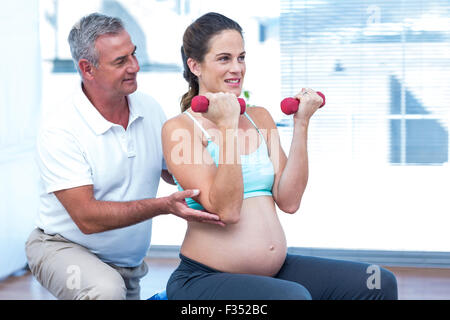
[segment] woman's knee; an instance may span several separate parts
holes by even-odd
[[[273,289],[268,299],[272,300],[312,300],[312,297],[309,291],[303,286],[295,282],[290,282],[286,281],[275,289]]]
[[[381,282],[380,289],[382,293],[383,299],[390,300],[397,300],[398,298],[398,293],[397,280],[394,274],[390,271],[384,268],[381,268],[381,273],[380,278]]]
[[[366,287],[367,285],[367,297],[364,297],[364,299],[390,300],[397,300],[398,298],[397,281],[395,275],[390,271],[382,267],[376,266],[376,269],[374,266],[371,270],[373,269],[373,273],[367,280]]]
[[[304,287],[298,284],[295,284],[295,289],[294,289],[290,291],[285,299],[286,300],[312,300],[312,297],[309,291]]]

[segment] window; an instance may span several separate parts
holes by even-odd
[[[450,6],[440,1],[408,1],[407,6],[405,2],[371,1],[362,3],[358,1],[307,1],[283,0],[280,27],[282,94],[288,96],[303,86],[320,87],[332,94],[332,105],[340,110],[329,110],[339,117],[345,117],[353,128],[344,132],[356,136],[361,124],[369,122],[379,122],[378,130],[387,129],[385,158],[375,157],[381,162],[388,161],[393,164],[442,164],[448,162],[448,126],[447,119],[449,109],[444,84],[449,79],[448,70],[450,63],[447,59],[450,35],[450,22],[445,14]],[[351,143],[355,154],[360,152],[356,142],[365,143],[354,136]]]
[[[400,81],[395,76],[391,76],[390,83],[390,147],[390,162],[396,164],[416,164],[425,165],[442,164],[448,162],[448,125],[446,122],[445,114],[439,114],[439,109],[433,112],[433,106],[428,107],[409,89],[402,86]]]
[[[448,140],[450,96],[446,87],[450,81],[450,61],[448,57],[450,46],[450,3],[441,1],[321,1],[282,0],[280,17],[281,79],[281,91],[283,96],[293,95],[303,87],[310,87],[325,93],[328,105],[318,111],[311,123],[309,146],[309,153],[311,165],[309,189],[305,194],[301,216],[286,224],[292,233],[297,232],[296,240],[290,235],[290,240],[299,246],[382,249],[391,250],[448,250],[447,244],[450,239],[442,225],[449,223],[450,204],[445,194],[449,191]],[[291,131],[289,127],[283,127],[285,139],[289,142]],[[285,124],[292,121],[286,116],[279,121]]]

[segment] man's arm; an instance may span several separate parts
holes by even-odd
[[[54,194],[68,212],[75,223],[84,234],[91,234],[129,226],[146,220],[162,214],[173,214],[190,221],[210,222],[215,224],[224,225],[219,220],[217,215],[202,211],[192,209],[187,206],[184,198],[198,195],[199,190],[187,190],[174,193],[166,197],[139,200],[123,202],[103,201],[99,201],[94,198],[93,185],[87,185],[78,187],[54,192]]]

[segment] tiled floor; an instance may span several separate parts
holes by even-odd
[[[412,268],[388,267],[396,275],[399,289],[399,299],[406,300],[450,300],[450,269]],[[22,275],[8,278],[0,283],[0,300],[44,300],[55,299],[46,289],[41,286],[31,274],[28,272]],[[168,279],[173,270],[177,267],[179,259],[170,259],[154,258],[145,260],[149,266],[149,273],[141,281],[141,298],[146,299],[154,294],[163,290]]]

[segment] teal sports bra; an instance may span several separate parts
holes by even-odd
[[[272,188],[274,180],[274,168],[268,154],[268,149],[265,140],[256,125],[246,112],[244,114],[253,125],[261,136],[262,141],[256,151],[247,155],[241,155],[241,163],[244,188],[244,199],[252,197],[269,195],[272,196]],[[211,137],[201,125],[189,112],[184,111],[202,131],[207,139],[208,143],[206,149],[208,151],[217,167],[219,162],[219,146],[212,141]],[[187,205],[193,209],[204,210],[203,206],[191,198],[186,198]],[[183,190],[174,176],[174,180],[178,186],[178,190],[183,191]]]

